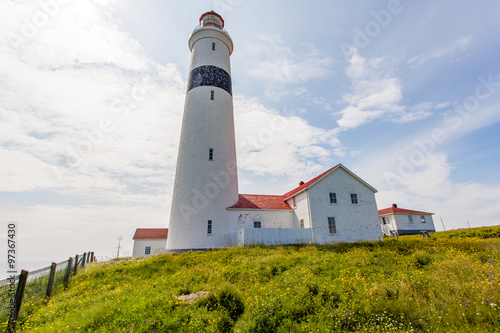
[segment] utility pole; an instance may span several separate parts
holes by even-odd
[[[446,230],[442,217],[440,217],[444,230],[445,232]]]
[[[118,238],[117,254],[117,258],[119,258],[119,255],[121,247],[121,242],[123,239],[123,238],[121,234]]]
[[[469,229],[471,228],[470,225],[469,221],[467,221],[467,222]]]

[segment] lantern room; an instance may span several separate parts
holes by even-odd
[[[204,13],[200,18],[200,27],[205,27],[212,26],[221,29],[225,28],[224,27],[224,21],[220,15],[216,13],[212,10],[212,11]]]

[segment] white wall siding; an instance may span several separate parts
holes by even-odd
[[[269,229],[247,228],[245,229],[240,229],[237,234],[237,245],[239,246],[260,244],[265,245],[276,245],[299,244],[306,244],[312,242],[312,229],[295,229],[279,228]]]
[[[315,243],[348,242],[367,240],[375,240],[383,238],[379,222],[377,207],[373,190],[364,185],[341,168],[339,168],[327,176],[307,191],[308,192],[311,209],[312,225],[314,229]],[[328,217],[334,217],[336,224],[336,234],[332,235],[329,233],[328,222]],[[330,191],[336,193],[337,199],[337,204],[331,204],[329,198]],[[351,193],[357,194],[358,200],[358,204],[351,204]]]
[[[237,243],[237,234],[239,230],[246,228],[254,228],[254,222],[261,222],[261,228],[294,228],[293,221],[293,212],[290,210],[241,210],[231,209],[229,212],[232,238],[232,244]]]
[[[400,234],[411,233],[419,233],[422,231],[435,232],[435,227],[433,221],[432,215],[426,214],[401,214],[403,213],[395,214],[391,213],[380,217],[380,223],[388,229],[393,231],[397,230]],[[385,225],[382,224],[382,218],[384,216],[389,223]],[[426,223],[421,223],[421,216],[425,216]],[[408,216],[411,215],[413,219],[413,223],[410,223]]]
[[[138,240],[134,240],[133,255],[133,256],[138,257],[142,257],[146,256],[145,251],[146,247],[150,245],[151,249],[150,255],[154,254],[161,253],[165,252],[166,248],[167,239],[163,239],[157,240],[159,239],[140,239]]]
[[[296,208],[294,209],[293,220],[293,225],[290,227],[296,228],[300,228],[300,219],[304,219],[304,228],[310,228],[311,226],[310,220],[309,205],[307,197],[307,192],[305,191],[295,196],[295,200]],[[292,207],[292,198],[286,202]]]

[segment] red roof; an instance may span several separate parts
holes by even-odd
[[[278,195],[265,195],[243,194],[239,194],[239,199],[237,203],[228,209],[234,208],[253,209],[260,209],[291,210],[292,208],[284,201],[285,197]]]
[[[284,195],[284,198],[288,198],[299,192],[315,182],[324,176],[332,170],[336,168],[339,164],[321,174],[305,183],[297,187]]]
[[[427,215],[431,215],[435,213],[426,212],[411,210],[396,207],[398,206],[394,204],[393,205],[393,206],[389,208],[379,210],[378,212],[379,216],[389,214],[408,214]]]
[[[238,202],[227,209],[274,209],[291,210],[292,208],[287,204],[285,200],[291,197],[314,184],[333,170],[339,167],[343,168],[347,172],[371,189],[376,193],[376,190],[346,168],[340,164],[338,164],[305,183],[301,181],[299,186],[283,195],[260,195],[240,194]]]
[[[137,228],[135,233],[133,237],[134,241],[136,239],[167,239],[168,235],[168,228]]]
[[[212,10],[213,11],[207,12],[201,15],[200,20],[199,18],[200,25],[201,27],[202,22],[204,17],[208,15],[212,15],[217,17],[221,20],[222,26],[221,28],[225,27],[224,26],[224,21],[221,15]]]

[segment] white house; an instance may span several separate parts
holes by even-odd
[[[380,239],[382,235],[378,222],[376,201],[374,196],[376,190],[344,166],[339,164],[307,182],[301,182],[298,187],[281,196],[253,195],[240,195],[238,203],[228,208],[230,215],[231,232],[236,235],[235,244],[240,245],[259,243],[271,245],[301,243],[317,243],[322,244],[338,242],[348,242]]]
[[[383,233],[390,236],[395,235],[401,235],[418,234],[424,231],[427,232],[435,232],[435,228],[432,216],[433,213],[426,212],[406,209],[398,208],[397,204],[393,204],[392,207],[379,210],[378,212]]]
[[[137,228],[133,237],[134,242],[133,251],[133,256],[141,257],[153,254],[165,252],[168,235],[168,228]]]
[[[262,244],[325,243],[375,240],[382,237],[374,194],[376,190],[341,164],[334,167],[283,195],[256,195],[238,194],[238,184],[230,61],[233,50],[232,39],[224,28],[224,21],[220,15],[212,11],[203,14],[191,35],[188,45],[191,52],[191,64],[185,103],[169,225],[169,236],[167,240],[167,251],[178,252],[258,243]]]

